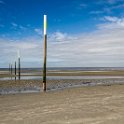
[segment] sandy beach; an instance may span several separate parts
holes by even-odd
[[[0,124],[42,124],[95,124],[123,124],[124,122],[124,85],[113,85],[109,86],[101,86],[87,87],[75,88],[58,91],[42,93],[21,94],[11,95],[4,95],[0,96]]]
[[[30,78],[26,80],[13,80],[9,77],[7,77],[11,80],[1,80],[0,83],[0,124],[124,124],[124,118],[123,120],[124,110],[124,83],[123,70],[121,75],[119,71],[112,72],[101,72],[102,75],[96,75],[100,72],[92,72],[92,76],[84,72],[81,78],[79,74],[78,76],[69,76],[70,72],[65,76],[59,76],[55,74],[51,78],[47,80],[47,91],[48,92],[44,93],[42,87],[42,80],[37,78],[36,80]]]
[[[124,9],[124,0],[44,0],[0,0],[0,124],[124,124]]]

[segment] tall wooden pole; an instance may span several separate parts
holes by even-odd
[[[47,57],[47,35],[46,31],[47,27],[47,15],[44,15],[44,58],[43,71],[43,91],[46,91],[46,71]]]
[[[12,81],[12,73],[13,69],[12,68],[12,63],[10,66],[11,78]]]
[[[11,79],[11,64],[9,62],[9,75]]]
[[[11,65],[11,77],[12,75],[12,63]]]
[[[9,63],[9,76],[11,73],[11,65]]]
[[[15,62],[15,82],[16,80],[16,60]]]
[[[18,58],[18,78],[20,81],[20,74],[21,76],[20,72],[21,74],[20,70],[21,72],[20,65],[20,58]]]
[[[20,80],[21,73],[21,69],[20,58],[20,54],[18,50],[18,79]]]

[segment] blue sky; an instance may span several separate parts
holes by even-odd
[[[15,27],[17,28],[16,31],[20,31],[19,25],[20,26],[29,28],[27,33],[33,33],[34,35],[33,28],[42,28],[42,18],[43,14],[47,14],[48,16],[49,33],[55,32],[55,31],[59,30],[70,33],[79,33],[82,31],[89,31],[95,27],[94,24],[98,23],[98,20],[96,21],[93,14],[91,14],[89,13],[97,7],[99,10],[100,8],[100,6],[95,5],[96,4],[91,2],[79,0],[78,1],[74,0],[49,0],[37,0],[37,2],[34,0],[4,0],[4,4],[1,4],[1,9],[0,13],[1,19],[1,24],[6,26],[1,30],[1,34],[3,34],[7,33],[13,35],[13,36],[16,35],[14,29],[12,29],[15,23]],[[21,34],[25,36],[25,32]],[[87,26],[87,27],[85,26],[86,24]]]
[[[124,29],[124,0],[0,0],[0,48],[1,50],[0,57],[2,61],[0,63],[0,67],[7,67],[9,62],[13,63],[17,59],[16,54],[19,49],[21,53],[22,63],[23,67],[41,67],[43,63],[43,15],[46,14],[48,15],[48,66],[82,66],[86,67],[89,66],[124,66],[124,54],[122,53],[124,44],[124,35],[123,37]]]

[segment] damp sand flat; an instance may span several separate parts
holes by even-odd
[[[65,70],[67,71],[60,71],[62,70],[58,71],[60,70],[54,71],[56,70],[50,71],[48,69],[47,73],[47,77],[53,77],[51,76],[55,77],[53,76],[58,77],[62,77],[66,76],[64,77],[69,76],[69,77],[74,76],[97,76],[95,77],[100,76],[124,76],[124,71],[122,70],[116,70],[100,71],[99,70],[91,71],[93,70],[89,71],[77,71],[73,70],[69,71]],[[41,79],[42,77],[42,72],[40,71],[36,72],[32,70],[33,71],[28,71],[28,70],[25,72],[21,72],[21,77],[23,78],[36,77]],[[5,71],[3,74],[3,71],[0,71],[0,80],[11,79],[12,76],[14,78],[15,76],[13,72],[13,75],[10,75],[8,71]]]
[[[103,86],[87,87],[68,89],[61,91],[43,93],[27,94],[5,95],[0,96],[0,124],[124,124],[124,85],[113,85],[109,86]]]
[[[47,80],[47,91],[55,91],[62,90],[70,88],[81,87],[87,86],[91,86],[106,85],[104,86],[119,84],[124,84],[124,78],[114,78],[98,79],[94,79],[90,78],[92,79],[65,79]],[[8,81],[4,80],[6,81],[0,81],[0,92],[1,96],[3,94],[9,94],[24,93],[41,92],[43,92],[42,85],[42,80],[22,80],[20,81],[16,80],[18,81],[10,80],[11,81],[7,80]]]

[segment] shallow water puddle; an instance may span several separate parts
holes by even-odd
[[[54,79],[52,80],[57,79],[57,80],[60,79],[115,79],[124,78],[124,76],[47,76],[47,80],[50,80]],[[42,76],[23,76],[22,75],[21,80],[41,80],[42,78]],[[10,78],[12,77],[3,77],[5,78],[0,78],[0,81],[9,80],[15,80],[15,77]]]

